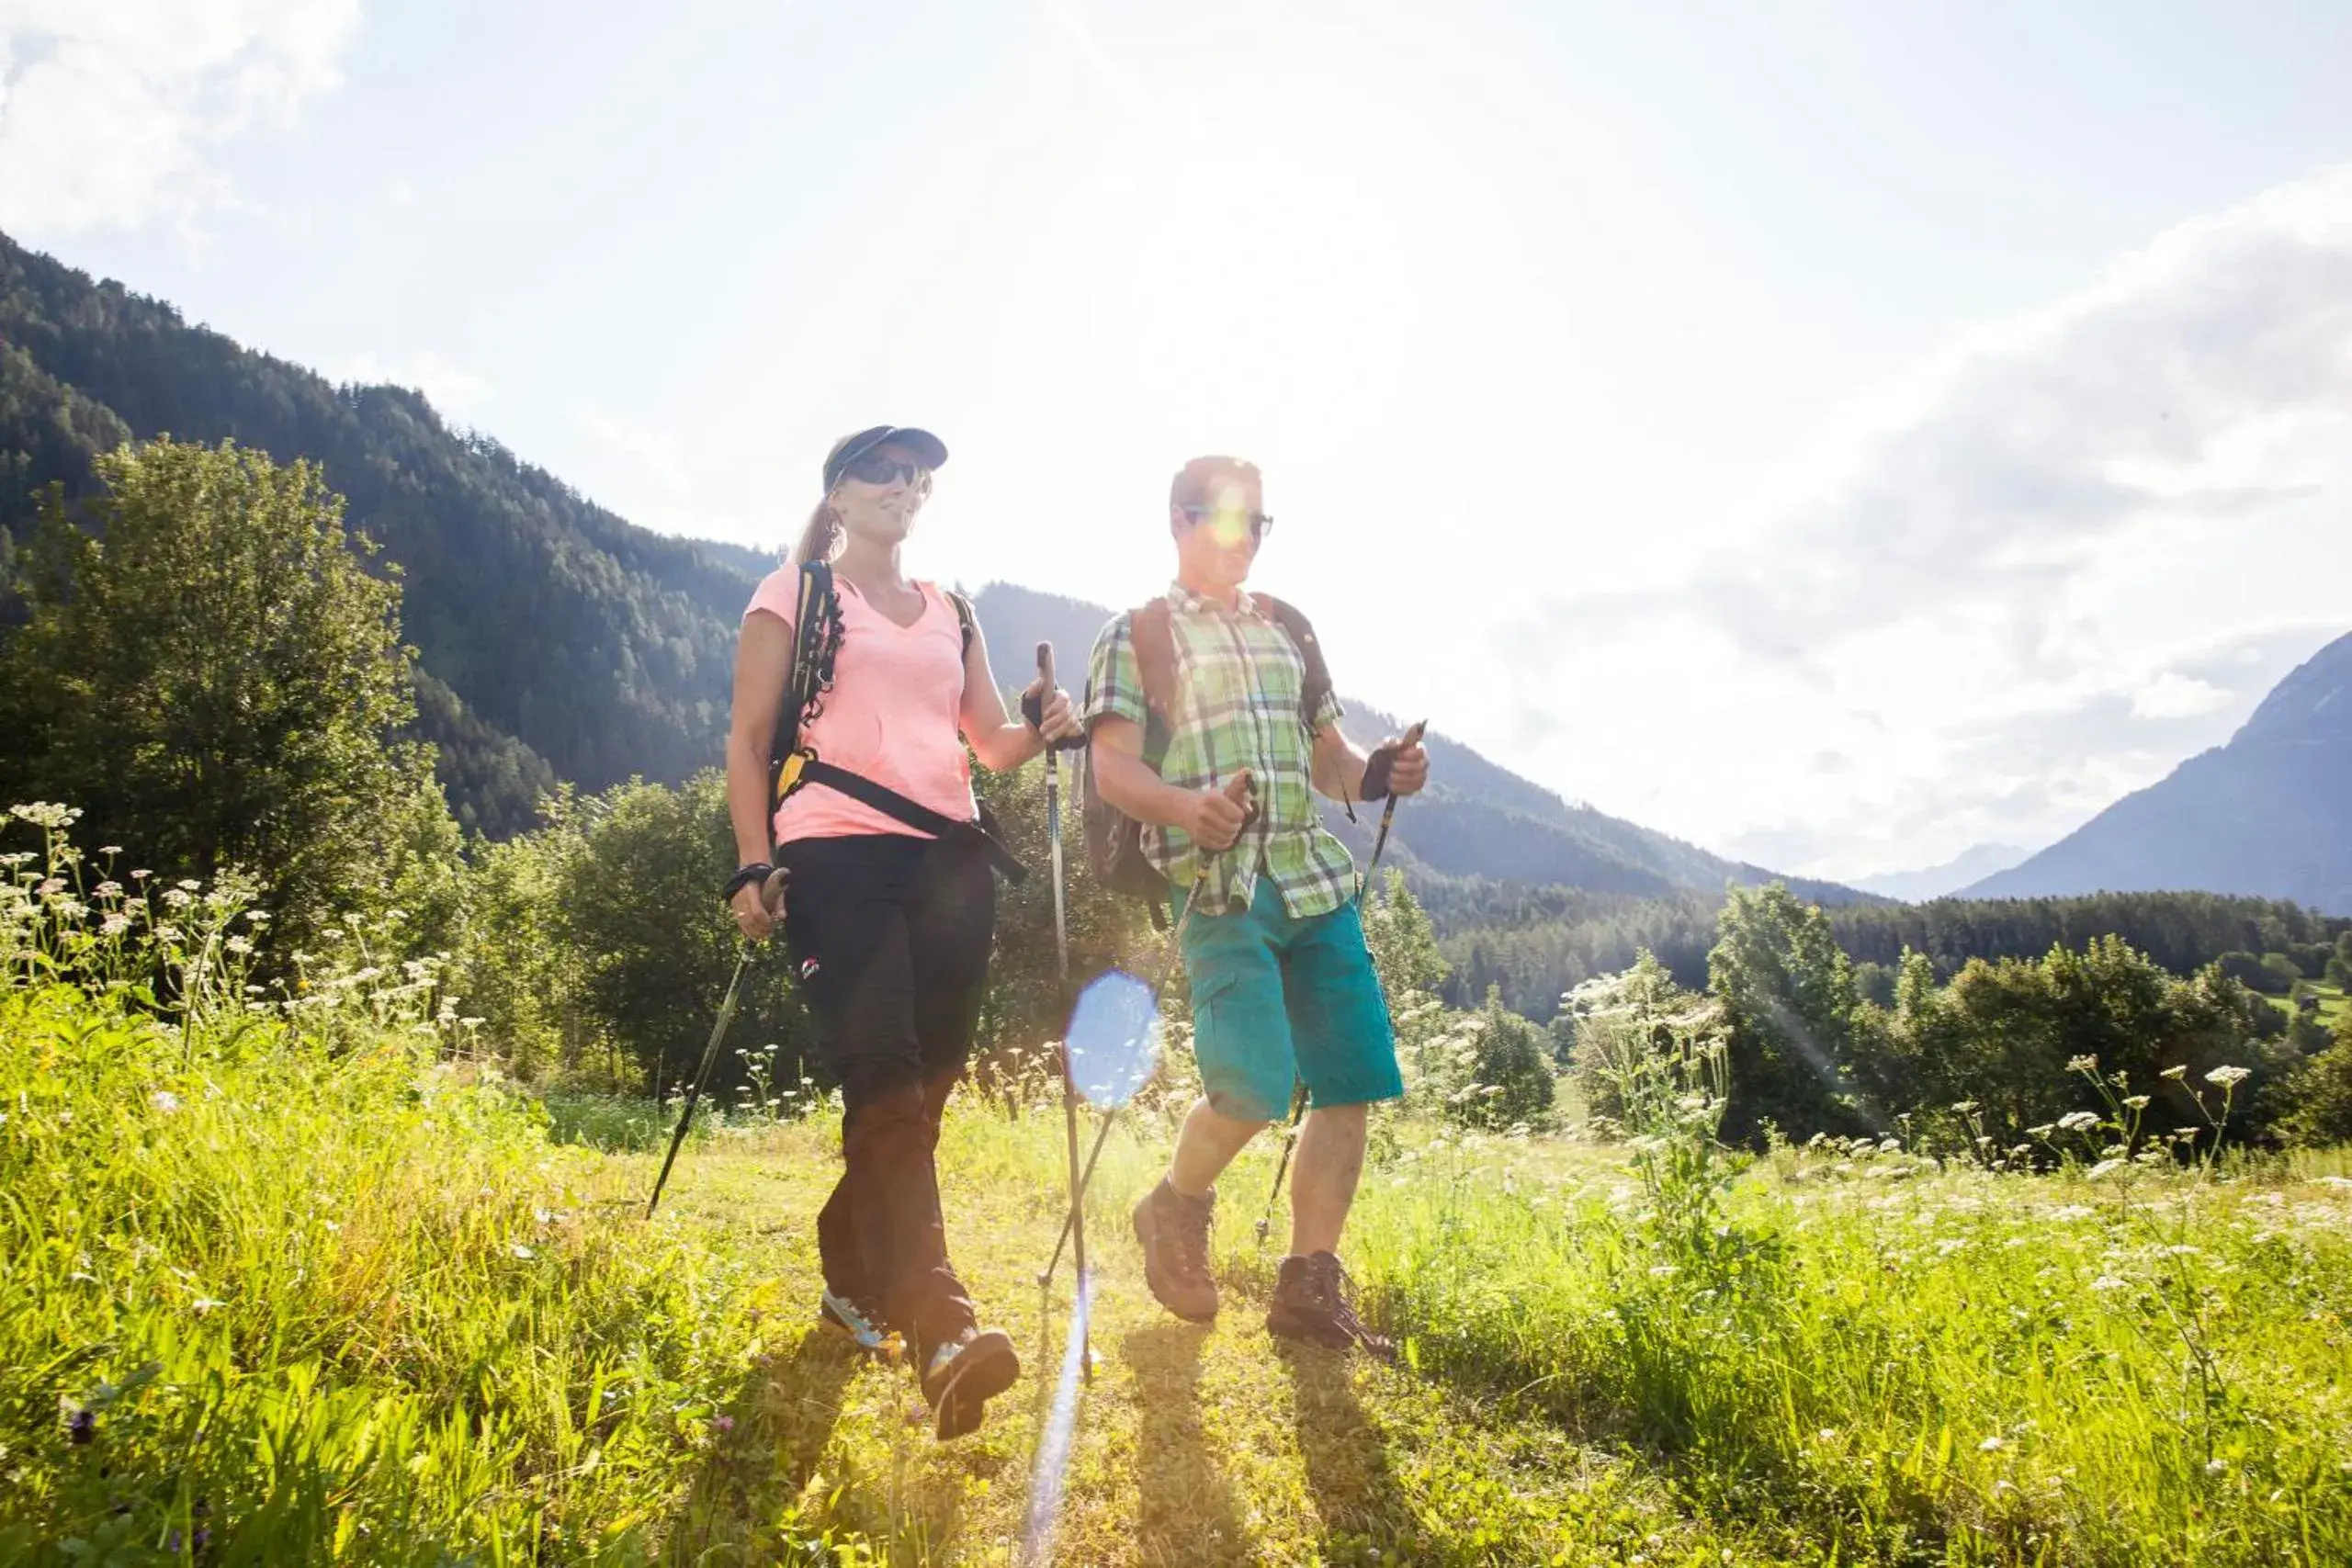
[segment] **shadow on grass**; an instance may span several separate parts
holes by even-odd
[[[1123,1352],[1135,1378],[1139,1423],[1136,1446],[1136,1479],[1139,1506],[1137,1556],[1146,1563],[1245,1563],[1257,1562],[1256,1544],[1237,1506],[1232,1490],[1202,1430],[1200,1384],[1203,1355],[1212,1331],[1202,1325],[1170,1321],[1133,1331],[1123,1340]]]
[[[1389,1464],[1386,1432],[1363,1410],[1354,1389],[1355,1360],[1345,1353],[1281,1341],[1276,1357],[1292,1384],[1293,1411],[1308,1488],[1323,1527],[1325,1547],[1347,1549],[1368,1544],[1385,1549],[1411,1544],[1417,1532],[1410,1506]]]
[[[769,1357],[754,1367],[720,1415],[721,1430],[670,1529],[665,1561],[675,1563],[831,1562],[822,1544],[795,1527],[797,1504],[826,1451],[842,1407],[844,1391],[864,1362],[864,1353],[835,1335],[811,1327],[786,1355]]]

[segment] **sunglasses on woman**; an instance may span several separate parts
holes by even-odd
[[[1247,514],[1240,518],[1250,526],[1253,539],[1261,540],[1271,532],[1274,522],[1272,515],[1261,512]],[[1203,504],[1183,505],[1180,510],[1195,525],[1220,514],[1220,508]]]
[[[930,470],[915,461],[889,457],[877,452],[869,452],[851,459],[842,470],[844,477],[853,478],[868,484],[882,485],[902,480],[910,484],[928,477]]]

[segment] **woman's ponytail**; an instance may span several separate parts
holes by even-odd
[[[829,495],[819,502],[788,558],[791,563],[801,564],[830,559],[839,536],[839,524]]]

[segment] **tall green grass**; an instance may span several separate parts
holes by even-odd
[[[172,939],[136,948],[141,919],[51,862],[0,880],[0,1562],[646,1562],[709,1540],[707,1484],[778,1296],[745,1260],[761,1254],[707,1220],[640,1221],[645,1157],[666,1132],[663,1109],[579,1097],[542,1106],[473,1060],[424,967],[318,958],[288,996],[253,995],[229,945],[243,916],[234,897],[179,888]],[[1385,1113],[1347,1248],[1370,1315],[1399,1336],[1415,1375],[1476,1397],[1486,1423],[1613,1450],[1754,1562],[1985,1564],[2338,1564],[2352,1561],[2352,1185],[2340,1153],[2191,1160],[2134,1146],[2123,1089],[2058,1175],[1942,1167],[1883,1142],[1738,1157],[1706,1135],[1721,1098],[1703,1055],[1663,1062],[1628,1098],[1632,1144],[1608,1148],[1458,1130]],[[967,1098],[949,1118],[940,1158],[973,1209],[956,1218],[959,1247],[1041,1258],[1058,1214],[1060,1121]],[[829,1538],[900,1511],[858,1470],[759,1521],[762,1561],[877,1550]],[[1093,1235],[1117,1250],[1124,1206],[1154,1178],[1179,1106],[1150,1101],[1103,1159]],[[1242,1314],[1272,1269],[1250,1233],[1272,1163],[1261,1148],[1227,1178],[1217,1261]],[[1368,1552],[1468,1537],[1397,1500],[1394,1514],[1351,1524]],[[1522,1498],[1516,1532],[1449,1551],[1447,1561],[1543,1562],[1561,1549]],[[953,1539],[921,1545],[928,1561],[964,1555]]]

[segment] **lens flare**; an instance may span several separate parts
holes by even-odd
[[[1124,1106],[1144,1087],[1158,1066],[1164,1031],[1153,988],[1142,978],[1114,969],[1086,985],[1073,1009],[1065,1040],[1074,1085],[1088,1102],[1102,1109]]]
[[[1080,1277],[1054,1398],[1040,1434],[1033,1472],[1020,1562],[1026,1565],[1050,1562],[1054,1534],[1058,1520],[1069,1459],[1075,1430],[1079,1391],[1086,1354],[1088,1320],[1091,1314],[1091,1280]]]

